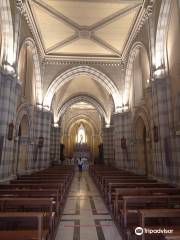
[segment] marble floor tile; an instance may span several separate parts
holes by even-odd
[[[59,225],[56,237],[57,240],[71,240],[71,239],[73,240],[74,232],[74,227],[67,227],[64,225],[68,223],[69,225],[73,225],[74,226],[74,221],[61,221]]]
[[[66,202],[55,240],[122,240],[112,219],[93,181],[87,172],[83,172],[82,176],[80,178],[78,173],[76,173],[71,186]]]

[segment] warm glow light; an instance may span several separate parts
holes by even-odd
[[[127,112],[129,110],[129,106],[127,105],[128,104],[124,105],[118,108],[116,112],[118,113]]]
[[[165,69],[162,67],[157,68],[154,72],[154,77],[156,78],[160,78],[164,77],[165,73]]]
[[[14,69],[11,65],[7,64],[8,65],[4,65],[4,68],[6,72],[12,75],[13,74],[15,74],[15,70]]]
[[[87,142],[86,139],[86,134],[84,126],[81,124],[78,130],[78,132],[76,138],[76,142],[82,144]]]
[[[51,92],[50,94],[49,91],[46,95],[43,105],[47,107],[46,108],[50,109],[51,103],[53,97],[53,93]]]

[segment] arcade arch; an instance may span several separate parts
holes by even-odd
[[[76,76],[81,75],[87,75],[91,77],[94,80],[100,83],[104,89],[106,89],[109,94],[111,94],[114,102],[116,112],[121,107],[122,103],[120,95],[118,90],[114,83],[103,73],[96,69],[88,66],[79,66],[67,70],[57,77],[51,84],[48,89],[43,102],[44,107],[50,109],[51,107],[52,100],[55,93],[66,83],[71,80]]]

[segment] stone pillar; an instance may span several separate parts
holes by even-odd
[[[115,161],[115,165],[120,168],[124,169],[128,169],[131,167],[132,163],[132,158],[131,160],[132,155],[131,142],[131,133],[130,114],[129,112],[125,112],[123,113],[118,113],[113,115],[113,122],[114,128],[113,133],[114,143]],[[121,139],[124,138],[126,139],[126,149],[123,149],[121,146]]]
[[[8,140],[8,134],[9,124],[12,123],[15,127],[16,112],[17,106],[17,102],[20,90],[20,86],[17,82],[17,81],[16,77],[0,72],[0,110],[1,114],[0,121],[0,178],[3,179],[7,179],[11,177],[12,173],[12,167],[14,158],[14,154],[13,150],[14,146],[14,132],[15,128],[13,128],[13,136],[12,140]]]
[[[157,133],[158,137],[157,141],[154,141],[154,137],[153,138],[153,145],[152,143],[153,151],[154,174],[154,175],[159,178],[164,180],[169,178],[170,171],[169,170],[172,160],[172,155],[171,150],[172,146],[171,137],[171,115],[172,113],[170,105],[170,96],[168,87],[169,88],[170,88],[168,78],[166,77],[160,77],[162,78],[157,78],[153,79],[152,84],[152,94],[151,107],[152,117],[151,121],[154,125],[153,127],[152,125],[152,136],[154,136],[154,130],[153,130],[155,125],[157,127]]]
[[[113,164],[114,162],[114,154],[113,133],[113,127],[111,126],[109,127],[104,127],[102,133],[103,144],[104,154],[104,163],[107,164]]]
[[[53,163],[58,163],[60,164],[61,163],[60,154],[60,128],[59,126],[55,127],[57,126],[52,126],[51,129],[51,146],[50,157],[53,165]]]
[[[34,153],[34,168],[37,170],[47,168],[50,164],[51,161],[50,156],[50,150],[51,130],[51,126],[53,117],[51,112],[41,109],[36,109],[35,114],[35,123],[34,125],[35,129],[35,133],[34,133],[36,141],[36,145]],[[41,147],[39,144],[39,142],[40,138],[43,138],[43,143]]]

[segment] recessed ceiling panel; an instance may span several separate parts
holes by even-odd
[[[105,55],[112,55],[112,52],[108,51],[110,50],[107,50],[101,46],[100,46],[94,42],[88,39],[78,39],[76,40],[70,44],[69,44],[64,47],[57,49],[53,52],[50,53],[52,53],[61,54],[59,53],[66,54],[81,54],[94,55],[98,54]]]
[[[58,43],[63,41],[73,35],[74,35],[75,31],[64,23],[59,19],[58,19],[54,16],[50,14],[38,5],[34,3],[32,5],[33,12],[36,20],[36,24],[38,27],[40,31],[45,49],[47,49],[57,44]]]
[[[118,11],[123,9],[130,5],[130,3],[125,3],[123,0],[123,3],[119,2],[119,3],[111,1],[110,2],[106,1],[80,1],[76,0],[72,1],[56,0],[43,0],[43,2],[54,8],[57,12],[58,11],[75,22],[82,26],[89,26],[94,24],[102,19],[107,17]]]
[[[133,25],[142,6],[144,0],[28,0],[31,11],[34,17],[34,24],[37,28],[38,35],[37,33],[38,42],[42,42],[41,50],[43,46],[46,55],[57,56],[65,56],[69,57],[70,55],[79,57],[83,56],[106,57],[113,57],[120,58],[124,47],[127,42],[129,36]]]
[[[119,51],[121,51],[127,37],[130,29],[133,23],[139,9],[136,8],[135,10],[131,11],[132,12],[128,14],[119,18],[119,19],[101,28],[95,32],[95,35],[115,48]]]

